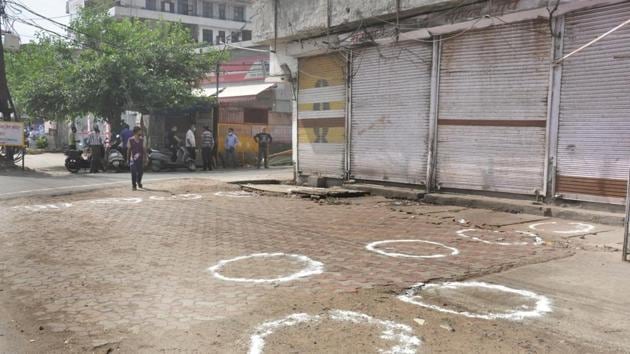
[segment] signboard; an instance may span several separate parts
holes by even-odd
[[[21,122],[16,122],[0,121],[0,145],[7,146],[24,146],[24,124]]]

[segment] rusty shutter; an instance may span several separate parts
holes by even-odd
[[[345,133],[346,99],[345,58],[337,53],[320,56],[299,59],[298,114],[298,166],[302,174],[309,175],[317,175],[340,178],[344,177]]]
[[[528,194],[543,192],[548,88],[552,44],[546,21],[526,21],[471,31],[461,36],[443,41],[440,71],[439,107],[436,178],[439,187],[448,188]]]
[[[569,58],[563,64],[558,139],[556,193],[567,199],[624,203],[626,182],[630,162],[630,26],[626,26]],[[630,4],[624,3],[569,13],[565,18],[564,52],[569,53],[630,18]]]
[[[424,184],[426,179],[430,92],[431,80],[432,45],[413,42],[377,48],[367,48],[353,54],[352,100],[350,161],[352,177],[357,179],[385,181],[414,184]]]

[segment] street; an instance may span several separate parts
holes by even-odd
[[[0,315],[0,353],[52,352],[56,353],[109,352],[138,353],[355,353],[378,352],[405,353],[428,352],[463,353],[478,352],[561,353],[624,352],[628,347],[627,266],[619,261],[618,242],[622,228],[484,210],[432,205],[373,197],[314,200],[245,193],[237,186],[209,178],[145,182],[146,191],[133,192],[125,185],[71,194],[28,196],[6,200],[0,210]]]

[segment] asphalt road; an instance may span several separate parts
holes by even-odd
[[[24,173],[20,171],[15,171],[0,173],[0,199],[7,199],[32,195],[38,195],[57,194],[79,190],[100,189],[110,186],[120,186],[126,183],[130,184],[130,173],[105,173],[91,174],[83,172],[76,174],[68,173],[63,166],[64,154],[43,154],[41,155],[27,156],[26,166],[32,170]],[[245,180],[292,179],[292,169],[288,167],[280,167],[266,170],[248,169],[226,170],[217,170],[210,172],[204,172],[200,170],[193,172],[182,170],[175,172],[163,172],[155,173],[147,171],[143,181],[145,185],[152,182],[193,178],[207,178],[225,182],[231,182]]]

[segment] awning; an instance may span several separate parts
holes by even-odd
[[[219,89],[219,102],[239,102],[255,100],[257,96],[270,88],[274,87],[275,83],[267,83],[263,84],[234,86],[225,87]],[[194,89],[193,94],[199,97],[206,97],[215,96],[217,91],[216,88],[207,88],[203,89]]]

